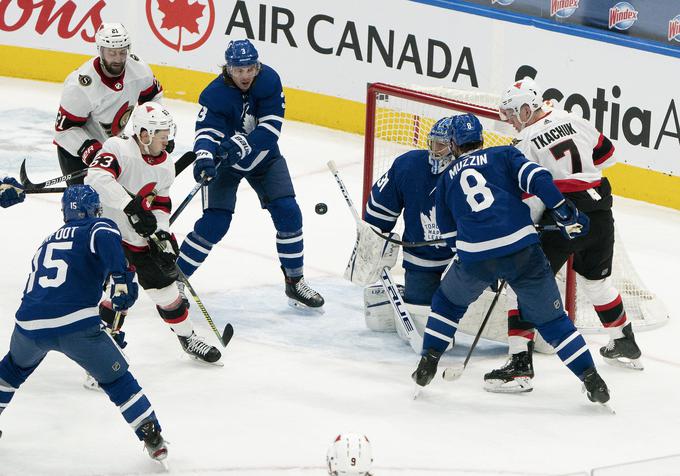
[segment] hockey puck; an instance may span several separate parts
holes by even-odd
[[[328,209],[327,205],[324,203],[317,203],[315,207],[315,212],[320,215],[322,215],[326,213]]]

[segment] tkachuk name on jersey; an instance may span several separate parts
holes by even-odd
[[[556,127],[531,139],[532,143],[539,149],[543,148],[564,137],[577,134],[577,132],[570,122]]]
[[[480,154],[482,155],[477,155],[465,157],[463,160],[453,163],[449,171],[449,177],[453,178],[464,168],[470,166],[479,166],[486,165],[488,161],[486,154]]]

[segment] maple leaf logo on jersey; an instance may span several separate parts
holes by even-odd
[[[428,214],[421,212],[420,217],[425,241],[430,241],[439,240],[441,236],[440,231],[436,223],[436,206],[433,206]],[[437,248],[442,247],[445,245],[438,244],[436,245],[431,245]]]
[[[244,103],[243,109],[241,117],[242,121],[242,129],[246,135],[253,131],[257,125],[257,121],[255,117],[249,111],[249,103]]]
[[[165,45],[177,51],[189,51],[197,48],[203,44],[211,34],[215,20],[215,9],[213,0],[146,0],[146,13],[149,24],[156,37]]]

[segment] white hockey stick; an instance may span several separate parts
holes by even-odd
[[[399,320],[409,341],[409,343],[416,353],[421,354],[422,344],[415,329],[412,317],[411,317],[389,271],[385,266],[380,274],[380,278],[383,286],[396,313],[400,318]],[[340,176],[335,162],[331,160],[326,164],[333,174],[358,227],[362,221]]]

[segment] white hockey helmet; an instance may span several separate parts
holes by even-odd
[[[528,105],[532,113],[542,107],[543,102],[542,98],[543,92],[533,79],[526,77],[521,80],[514,83],[502,94],[498,107],[501,118],[507,121],[512,114],[519,118],[521,109],[524,104]]]
[[[353,433],[346,433],[337,436],[333,443],[328,447],[327,458],[328,471],[331,476],[370,476],[370,472],[373,461],[371,445],[366,436]]]
[[[151,139],[158,130],[169,130],[169,139],[174,138],[176,127],[174,123],[173,118],[169,111],[161,104],[154,102],[147,102],[136,107],[132,115],[132,119],[133,131],[138,138],[141,137],[142,130],[147,130]]]
[[[129,47],[131,43],[129,34],[126,28],[120,23],[102,23],[95,35],[95,41],[98,51],[103,47],[110,48],[124,48]]]

